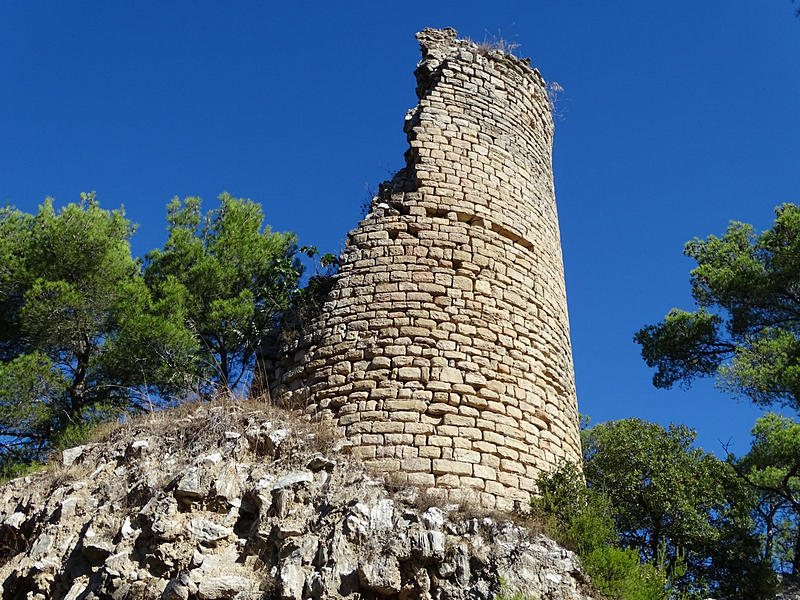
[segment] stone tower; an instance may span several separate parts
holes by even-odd
[[[409,146],[405,168],[382,187],[365,219],[349,234],[341,265],[318,318],[290,348],[265,350],[262,363],[274,401],[332,421],[353,441],[353,452],[383,471],[394,472],[402,481],[430,487],[446,501],[459,501],[470,495],[489,508],[508,509],[530,497],[536,476],[566,460],[580,462],[578,419],[562,260],[551,163],[553,124],[544,80],[528,61],[456,37],[456,31],[427,29],[417,35],[423,55],[416,71],[418,104],[405,118]]]

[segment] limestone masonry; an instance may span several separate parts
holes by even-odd
[[[561,251],[551,164],[553,123],[544,80],[528,61],[456,37],[456,31],[427,29],[417,35],[423,55],[416,71],[419,104],[406,116],[407,165],[374,197],[370,212],[349,235],[339,269],[319,317],[293,347],[265,352],[262,362],[275,403],[301,408],[319,418],[331,418],[354,444],[354,453],[381,470],[395,473],[399,481],[430,487],[447,502],[477,497],[484,506],[505,510],[529,499],[537,475],[564,460],[580,461],[578,418]]]

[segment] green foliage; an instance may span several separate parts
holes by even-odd
[[[561,542],[583,555],[595,548],[602,547],[615,541],[616,533],[607,498],[587,488],[580,474],[573,463],[566,463],[557,470],[539,477],[537,481],[538,495],[531,499],[531,506],[533,513],[546,520],[549,529],[556,532]]]
[[[694,313],[673,309],[662,322],[642,329],[633,337],[642,347],[642,355],[649,366],[655,367],[654,384],[658,387],[670,387],[676,383],[689,384],[696,377],[715,375],[721,388],[761,405],[782,404],[800,411],[800,243],[800,208],[791,203],[776,208],[776,218],[772,229],[756,235],[750,225],[732,222],[722,238],[710,236],[705,240],[696,239],[687,243],[684,253],[696,261],[697,266],[691,273],[692,293],[698,308]]]
[[[499,582],[501,590],[495,597],[494,600],[539,600],[538,597],[532,596],[527,596],[518,591],[511,592],[513,591],[508,590],[507,585],[503,578],[499,577]]]
[[[31,459],[40,455],[52,436],[52,432],[59,420],[65,393],[69,386],[69,380],[53,363],[47,356],[35,351],[29,354],[23,354],[6,363],[0,363],[0,425],[3,434],[7,439],[4,453],[8,459],[16,461]]]
[[[695,432],[683,426],[671,425],[668,429],[636,418],[596,425],[584,433],[584,473],[591,490],[608,498],[618,538],[624,547],[635,550],[644,561],[655,566],[662,564],[671,577],[673,587],[691,598],[702,598],[711,593],[722,593],[731,598],[757,598],[753,590],[771,589],[771,572],[762,559],[757,538],[752,533],[753,524],[750,514],[754,500],[751,491],[726,463],[694,446]]]
[[[687,384],[694,376],[715,374],[720,364],[719,353],[727,348],[720,348],[717,336],[721,318],[702,309],[692,313],[673,308],[659,325],[645,327],[636,334],[635,341],[642,345],[642,354],[649,366],[657,366],[659,370],[652,376],[655,387],[668,388],[676,382]]]
[[[605,595],[623,600],[655,600],[669,597],[667,578],[663,571],[648,563],[643,563],[635,550],[610,545],[594,548],[582,557],[585,568],[591,576],[595,589]]]
[[[622,600],[666,600],[669,596],[666,570],[642,562],[637,552],[618,546],[610,502],[606,496],[586,487],[580,474],[573,464],[566,463],[555,472],[541,475],[537,480],[539,495],[531,500],[532,515],[545,522],[547,531],[561,543],[572,548],[578,553],[584,569],[590,576],[596,590],[608,596]]]
[[[188,375],[226,389],[235,389],[252,368],[254,356],[265,334],[276,325],[289,304],[302,270],[296,255],[296,237],[292,234],[272,233],[269,227],[264,227],[261,206],[249,200],[237,199],[228,194],[221,194],[218,208],[203,215],[200,198],[175,199],[167,205],[168,239],[163,248],[147,254],[144,276],[157,301],[170,303],[172,298],[178,299],[185,320],[198,343]]]
[[[180,315],[180,306],[157,306],[140,276],[139,264],[130,255],[129,239],[134,229],[121,210],[109,211],[101,209],[93,194],[83,194],[80,204],[71,204],[56,212],[49,198],[33,216],[7,206],[0,213],[0,363],[0,465],[37,459],[67,430],[141,406],[140,399],[149,390],[165,391],[173,382],[169,362],[155,366],[156,360],[128,362],[127,356],[177,356],[185,353],[193,341],[173,315]]]
[[[752,431],[753,440],[750,452],[739,460],[729,455],[729,460],[738,472],[757,493],[758,501],[755,512],[761,526],[764,558],[779,571],[797,574],[800,570],[800,424],[792,419],[768,412],[757,421]]]
[[[20,336],[18,314],[25,288],[25,283],[23,258],[24,250],[28,244],[28,235],[33,217],[7,206],[0,210],[0,360],[8,360],[16,356],[16,344]]]
[[[658,425],[635,419],[629,419],[595,425],[585,437],[584,457],[586,478],[592,487],[609,495],[615,507],[615,522],[627,545],[639,548],[646,560],[655,562],[663,540],[668,539],[683,547],[694,536],[705,537],[713,535],[713,524],[708,521],[708,513],[724,502],[724,491],[720,484],[722,464],[714,456],[692,447],[695,434],[686,427],[671,425],[667,431]]]
[[[5,461],[0,464],[0,485],[8,481],[31,474],[46,468],[47,464],[39,461]]]
[[[295,290],[291,296],[289,307],[282,316],[280,327],[280,334],[283,344],[289,345],[302,336],[320,313],[334,282],[334,277],[339,265],[338,258],[331,254],[320,254],[317,248],[313,246],[303,246],[298,250],[314,261],[315,274],[310,277],[305,287]]]

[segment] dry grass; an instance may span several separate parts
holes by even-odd
[[[563,120],[566,115],[564,92],[565,92],[564,88],[556,81],[547,82],[546,90],[548,102],[548,105],[555,120]]]
[[[515,56],[514,51],[522,45],[519,43],[513,42],[503,37],[500,31],[495,34],[486,31],[483,39],[480,43],[467,37],[465,40],[476,45],[479,53],[482,55],[486,55],[493,51],[499,51],[507,55]]]
[[[281,453],[282,460],[287,466],[293,463],[292,457],[310,452],[330,453],[342,438],[328,422],[310,422],[307,417],[272,405],[263,398],[250,399],[229,394],[221,394],[209,401],[194,399],[185,401],[168,408],[135,415],[126,415],[120,420],[101,423],[89,430],[77,445],[114,447],[124,452],[132,442],[140,439],[149,440],[151,446],[168,446],[169,453],[193,456],[221,447],[226,441],[225,434],[232,431],[244,436],[246,429],[271,421],[276,428],[290,428],[293,433]],[[94,452],[91,448],[71,466],[63,466],[61,450],[53,451],[47,462],[20,474],[20,477],[36,473],[36,480],[52,490],[75,481],[88,474],[92,460],[87,458]],[[252,448],[250,452],[259,454],[259,448]]]
[[[58,488],[80,480],[86,476],[89,472],[89,467],[83,463],[74,463],[68,466],[63,465],[60,461],[51,463],[51,475],[47,482],[52,492]]]
[[[108,423],[93,431],[88,442],[103,443],[130,440],[140,436],[164,438],[177,443],[179,447],[187,448],[200,441],[213,442],[222,437],[226,431],[240,431],[246,424],[247,419],[258,416],[262,421],[273,420],[290,421],[292,415],[259,399],[249,399],[229,394],[221,394],[211,401],[196,399],[188,400],[163,410],[156,410],[138,415],[128,416],[118,422]]]

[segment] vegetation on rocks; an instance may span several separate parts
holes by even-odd
[[[278,598],[289,600],[312,598],[450,598],[454,600],[491,600],[507,591],[507,597],[591,600],[576,557],[547,538],[506,520],[461,512],[459,506],[431,507],[422,489],[391,487],[347,457],[347,442],[326,428],[260,402],[223,400],[209,403],[199,402],[140,417],[110,427],[101,438],[63,453],[60,464],[6,484],[0,491],[0,597],[204,599],[219,598]]]
[[[628,600],[666,600],[669,578],[666,570],[643,561],[635,549],[627,548],[618,542],[609,499],[599,491],[587,487],[580,472],[570,463],[566,463],[555,472],[541,475],[537,482],[539,495],[531,501],[532,517],[542,522],[544,529],[558,541],[576,551],[586,572],[591,578],[593,588],[606,596]]]
[[[144,409],[148,392],[174,393],[185,388],[184,358],[195,342],[185,327],[174,289],[165,289],[160,298],[155,298],[142,280],[138,263],[130,254],[129,239],[135,229],[121,211],[102,210],[93,194],[87,194],[79,204],[71,204],[56,213],[51,200],[46,201],[35,216],[7,207],[0,211],[0,417],[0,466],[39,459],[49,447],[58,445],[61,438],[82,427],[130,409]]]
[[[8,476],[22,473],[27,465],[43,459],[49,451],[79,443],[87,428],[130,411],[141,412],[183,397],[235,389],[248,381],[256,348],[268,331],[276,326],[297,290],[301,269],[294,235],[274,233],[264,226],[260,204],[222,194],[218,208],[203,215],[199,199],[173,200],[168,206],[168,239],[163,249],[151,252],[144,261],[132,257],[129,242],[135,230],[122,209],[110,211],[101,208],[94,194],[83,194],[79,203],[56,210],[50,198],[32,215],[7,206],[0,211],[0,470]]]

